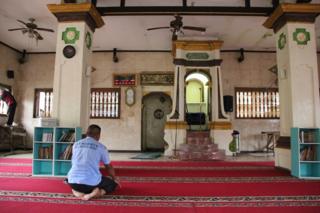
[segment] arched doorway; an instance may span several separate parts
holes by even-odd
[[[210,77],[205,70],[200,70],[196,69],[194,70],[189,70],[186,76],[185,81],[185,106],[186,119],[191,129],[195,130],[206,129],[208,128],[207,122],[211,120],[211,115],[210,111],[211,107],[211,95],[210,86],[211,82]]]
[[[172,105],[172,101],[170,97],[166,94],[161,92],[153,92],[143,97],[142,102],[143,105],[142,110],[142,151],[164,151],[165,144],[164,137],[164,131],[166,119],[167,115],[171,112]]]

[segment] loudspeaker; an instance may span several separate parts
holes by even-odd
[[[18,61],[20,64],[24,64],[26,61],[26,50],[24,49],[21,55],[21,58],[18,59]]]
[[[113,51],[113,61],[114,63],[118,63],[119,59],[117,55],[117,48],[114,48]]]
[[[227,95],[226,94],[223,98],[224,102],[224,108],[226,112],[233,112],[233,96]]]
[[[244,61],[244,49],[242,48],[240,48],[240,55],[238,59],[239,64],[240,63]]]
[[[190,125],[201,125],[205,124],[205,114],[203,113],[186,113],[186,120],[189,126]]]
[[[12,70],[7,70],[7,78],[9,79],[13,79],[14,77],[14,71]]]

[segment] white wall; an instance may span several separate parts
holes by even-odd
[[[93,53],[92,61],[96,71],[92,73],[92,79],[91,86],[96,88],[103,87],[112,87],[112,77],[113,73],[138,73],[148,71],[173,71],[174,67],[172,61],[171,53],[149,53],[151,52],[118,53],[119,63],[113,63],[112,58],[112,53],[102,52],[104,53]],[[223,60],[221,72],[222,74],[224,95],[230,95],[234,96],[234,87],[263,87],[276,86],[270,83],[275,80],[276,76],[267,70],[276,63],[275,53],[245,53],[245,60],[239,64],[237,60],[239,53],[222,53],[221,57]],[[89,123],[95,123],[101,126],[103,131],[101,139],[106,146],[111,150],[140,150],[141,144],[141,105],[142,91],[138,81],[136,89],[136,104],[131,107],[126,106],[124,98],[124,87],[121,91],[121,119],[91,119]],[[31,136],[36,119],[32,119],[33,110],[34,88],[50,88],[53,86],[54,54],[32,54],[28,56],[28,61],[19,68],[19,76],[17,83],[19,90],[19,106],[21,113],[21,121],[26,128]],[[256,150],[264,146],[266,142],[261,140],[261,131],[279,130],[279,120],[238,119],[234,119],[234,113],[231,114],[233,128],[239,130],[241,139],[241,150],[245,151]],[[31,147],[31,139],[29,143]]]
[[[35,88],[52,88],[53,86],[54,65],[55,59],[55,54],[28,54],[26,62],[20,66],[20,76],[16,80],[19,97],[18,102],[18,109],[20,113],[20,119],[22,124],[26,129],[28,133],[28,141],[29,147],[32,147],[32,143],[33,129],[36,124],[37,126],[37,119],[33,119],[33,114],[34,96]]]
[[[17,90],[16,81],[17,78],[19,78],[20,74],[18,59],[19,58],[21,54],[18,52],[10,48],[5,46],[2,44],[0,44],[0,83],[2,84],[11,86],[12,90],[12,94],[18,99],[19,98]],[[14,72],[14,78],[12,79],[7,78],[7,70],[13,70]],[[19,122],[19,108],[17,108],[17,110],[15,118],[15,122]],[[6,122],[6,116],[5,118],[1,117],[1,121],[0,123]],[[20,107],[19,104],[18,107]]]
[[[222,53],[221,57],[223,60],[221,68],[221,72],[222,74],[224,95],[231,95],[235,97],[234,87],[276,87],[275,81],[277,76],[269,71],[267,70],[271,67],[276,64],[276,53],[244,53],[245,59],[242,63],[238,63],[237,57],[239,57],[239,53]],[[233,129],[240,131],[241,149],[243,151],[255,151],[263,148],[266,144],[266,139],[261,137],[261,131],[278,131],[280,127],[280,123],[278,119],[270,119],[266,120],[256,119],[235,119],[235,107],[233,113],[231,113],[231,118]]]
[[[150,71],[172,71],[173,73],[174,67],[172,61],[172,57],[170,53],[122,53],[118,53],[119,62],[115,64],[112,60],[112,53],[93,53],[92,62],[93,60],[93,65],[97,70],[93,72],[91,77],[92,81],[91,83],[92,87],[112,87],[113,73],[137,73]],[[103,131],[101,140],[106,144],[109,149],[116,150],[141,150],[141,113],[142,91],[138,81],[138,85],[136,88],[136,103],[130,107],[125,104],[125,99],[124,92],[126,87],[121,88],[121,119],[90,119],[90,123],[95,123],[101,126]]]
[[[119,62],[115,64],[112,60],[112,53],[92,53],[93,67],[97,68],[91,75],[91,87],[96,88],[104,88],[113,87],[112,83],[113,73],[139,73],[143,71],[173,71],[172,57],[170,53],[118,53]],[[111,150],[141,150],[141,86],[136,86],[136,103],[131,108],[125,104],[124,93],[126,87],[121,88],[121,119],[90,119],[90,123],[94,123],[100,125],[102,129],[101,141]],[[22,74],[19,80],[19,91],[21,95],[20,105],[23,110],[21,114],[21,119],[23,124],[31,136],[33,132],[33,126],[37,124],[37,119],[32,118],[33,114],[34,88],[52,88],[53,84],[54,62],[55,58],[55,54],[32,54],[28,56],[28,62],[21,66]],[[31,139],[29,139],[29,145],[31,148]]]

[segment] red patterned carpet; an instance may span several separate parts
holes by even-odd
[[[296,213],[320,212],[320,181],[307,181],[291,177],[288,171],[274,168],[273,162],[137,162],[112,162],[120,179],[123,187],[112,194],[107,195],[100,199],[85,201],[74,198],[70,192],[70,188],[62,182],[62,178],[52,177],[31,177],[32,168],[31,159],[16,159],[0,158],[0,212],[81,212],[146,212],[157,213],[163,212],[167,213],[172,212],[176,213],[207,212],[269,212]]]

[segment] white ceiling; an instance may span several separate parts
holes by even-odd
[[[94,33],[94,37],[93,50],[111,50],[114,48],[121,50],[171,50],[171,33],[169,29],[165,29],[150,31],[146,31],[147,28],[162,26],[168,26],[170,21],[174,20],[174,16],[156,16],[104,16],[105,25]],[[246,50],[275,50],[275,42],[272,30],[268,30],[261,25],[268,17],[256,16],[203,16],[190,15],[182,17],[184,25],[206,27],[206,33],[184,30],[185,37],[206,38],[210,39],[217,38],[224,41],[223,50],[233,50],[243,48]],[[56,33],[44,32],[40,32],[44,39],[37,44],[35,40],[30,38],[19,31],[8,32],[9,28],[21,27],[21,25],[16,19],[26,21],[31,17],[35,18],[38,27],[57,29],[57,21],[47,8],[47,4],[60,3],[60,0],[1,0],[0,17],[0,40],[6,44],[19,50],[25,49],[29,52],[55,52],[56,37]],[[126,0],[126,6],[137,6],[141,5],[148,6],[181,6],[181,0]],[[192,3],[196,6],[244,6],[244,0],[189,0],[188,4]],[[99,6],[119,6],[119,0],[97,0]],[[271,6],[271,0],[252,0],[252,6]],[[320,18],[318,17],[316,21],[316,25],[317,37],[320,38]],[[320,51],[320,40],[317,38],[318,47]],[[312,3],[320,3],[320,0],[313,0]]]

